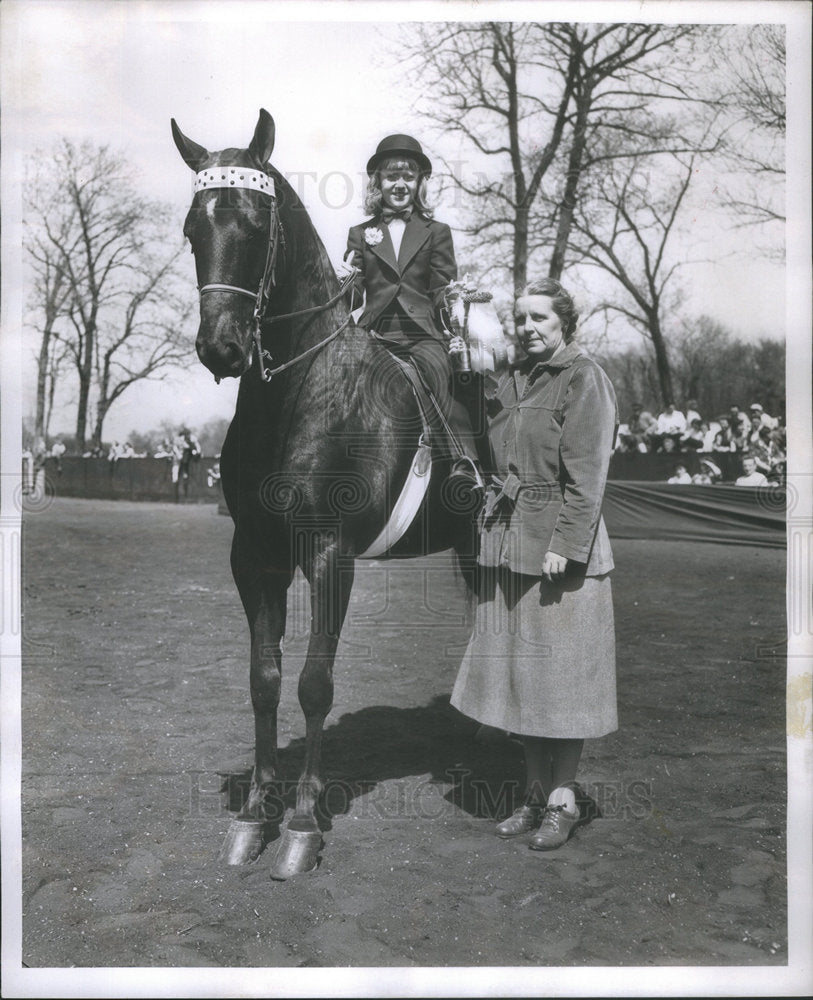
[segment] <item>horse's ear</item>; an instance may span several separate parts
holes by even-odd
[[[171,124],[173,139],[182,157],[189,167],[194,171],[198,171],[210,155],[206,149],[189,139],[182,133],[174,119],[171,119]]]
[[[252,140],[249,147],[249,152],[260,166],[264,167],[270,159],[273,151],[275,139],[275,126],[272,116],[264,109],[260,109],[259,117]]]

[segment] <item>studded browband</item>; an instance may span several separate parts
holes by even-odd
[[[195,173],[194,192],[208,189],[225,188],[241,188],[260,191],[275,198],[275,188],[273,178],[258,169],[225,165],[227,166],[214,166]]]

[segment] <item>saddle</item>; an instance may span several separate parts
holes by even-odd
[[[359,559],[373,559],[382,556],[402,538],[412,523],[428,491],[432,468],[432,433],[430,419],[433,405],[430,392],[416,366],[412,363],[389,352],[391,357],[410,383],[418,405],[422,427],[416,451],[407,478],[386,525],[367,549],[355,557]]]
[[[457,436],[448,421],[419,368],[414,362],[388,349],[389,356],[398,367],[411,386],[419,411],[421,422],[421,433],[418,440],[417,447],[406,481],[396,502],[388,522],[380,534],[368,548],[355,558],[368,559],[380,557],[392,549],[408,530],[418,513],[429,489],[433,463],[442,454],[444,463],[454,462],[454,455],[463,456],[464,452]],[[380,343],[384,340],[373,333]]]

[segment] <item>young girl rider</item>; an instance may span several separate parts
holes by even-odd
[[[426,201],[427,181],[433,167],[418,141],[409,135],[397,134],[383,138],[367,164],[368,186],[364,207],[372,217],[350,229],[344,263],[336,269],[340,278],[356,273],[352,288],[351,309],[358,305],[366,293],[365,307],[358,321],[386,344],[395,354],[409,357],[417,366],[453,436],[451,444],[452,476],[460,476],[473,487],[482,488],[475,442],[469,415],[462,401],[455,399],[451,391],[452,371],[447,344],[439,321],[447,285],[458,277],[451,231],[446,224],[434,220]]]

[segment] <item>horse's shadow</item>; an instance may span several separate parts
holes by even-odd
[[[323,738],[324,788],[315,812],[322,833],[332,828],[333,816],[349,813],[356,798],[371,795],[380,783],[393,779],[422,778],[433,784],[450,786],[441,796],[448,802],[473,817],[498,820],[508,815],[520,803],[523,790],[523,755],[520,741],[501,731],[483,729],[450,706],[448,696],[438,696],[425,706],[404,709],[380,704],[342,715],[336,723],[325,729]],[[305,739],[295,739],[279,752],[278,780],[266,795],[266,841],[275,839],[286,812],[295,808],[296,786],[304,759]],[[251,769],[222,773],[228,811],[238,812],[246,800],[251,777]],[[584,823],[601,815],[597,805],[586,793],[578,797]],[[406,809],[420,809],[421,795],[412,790]]]

